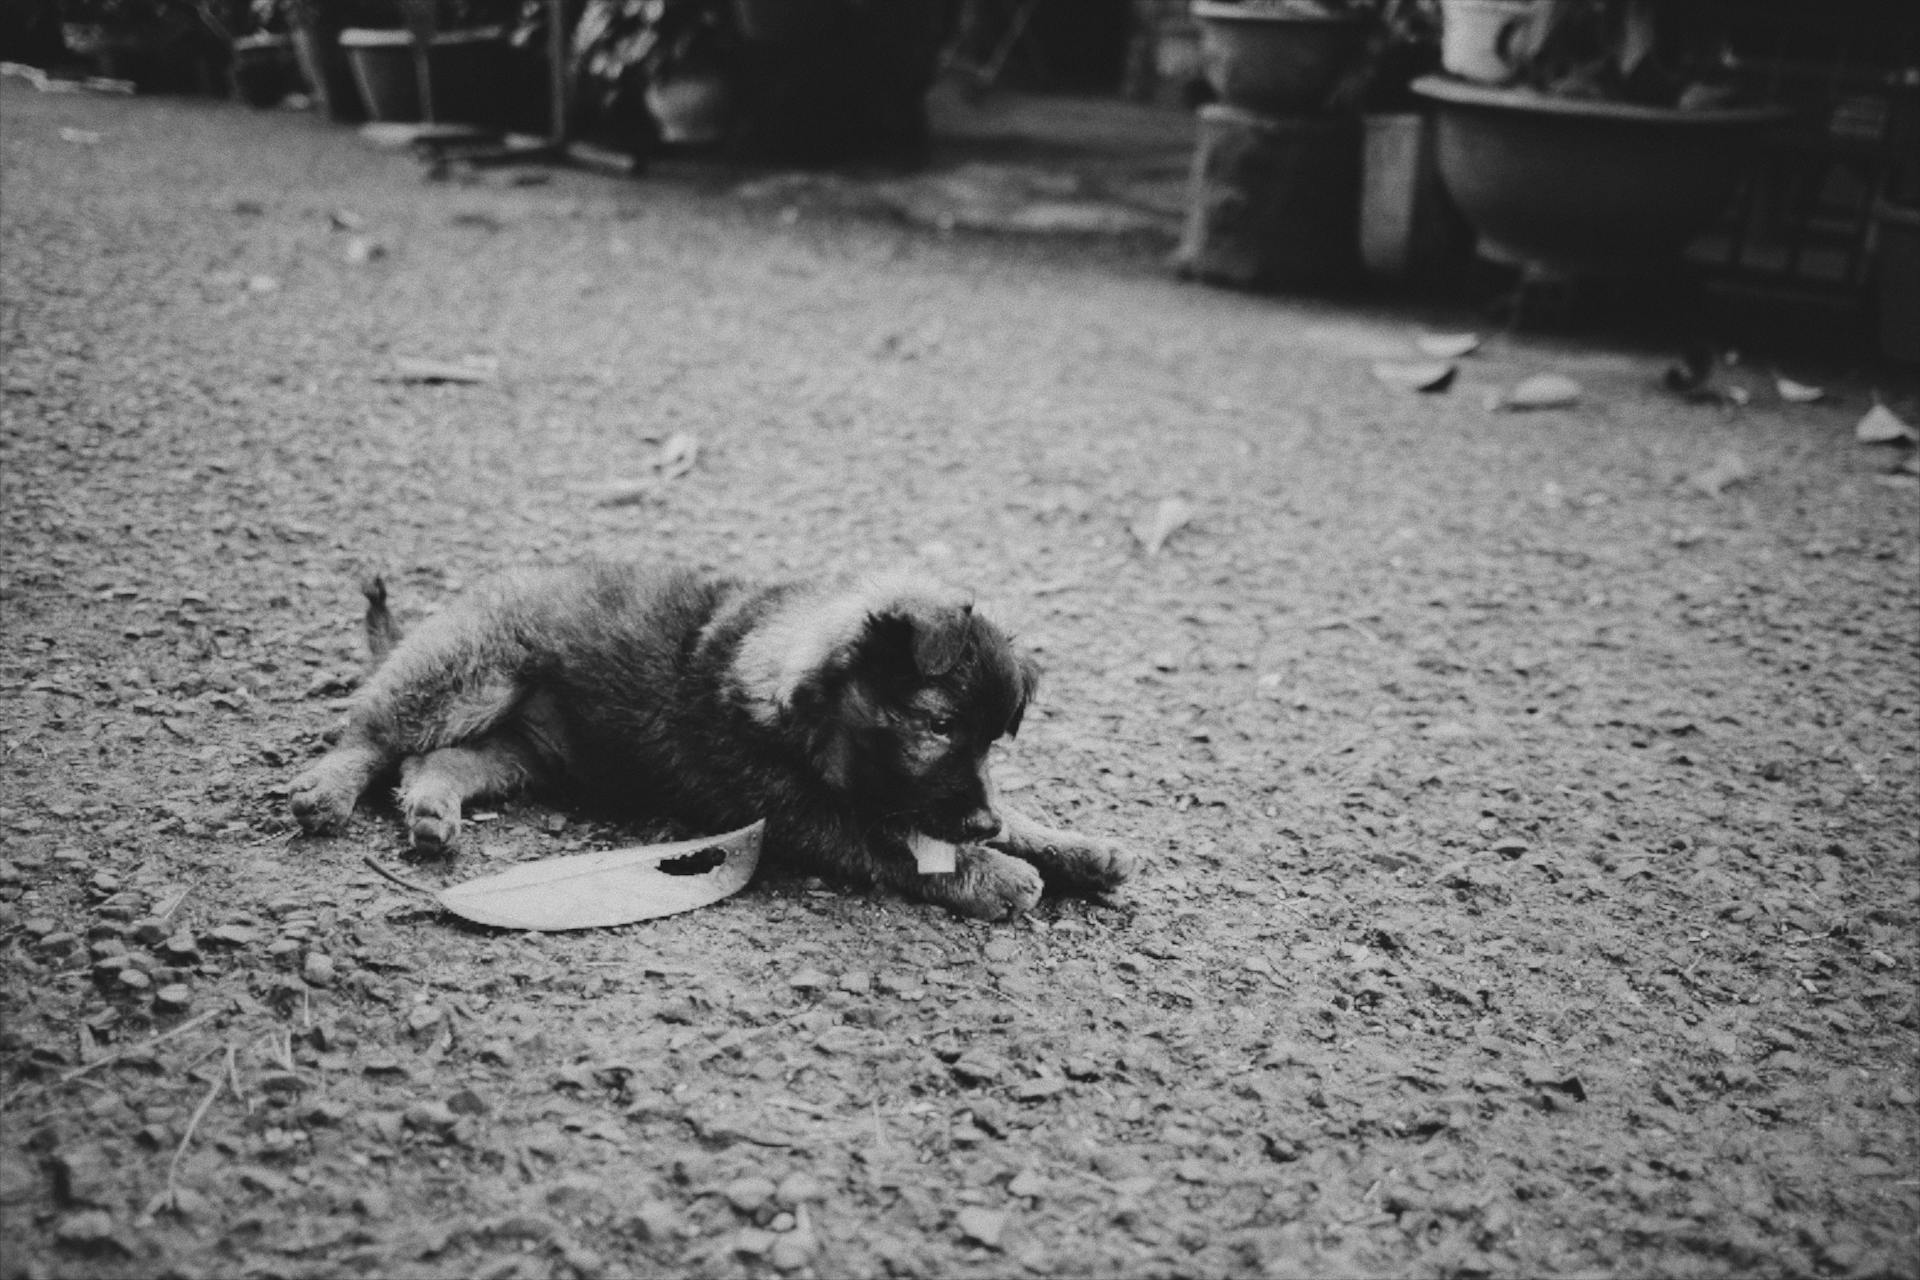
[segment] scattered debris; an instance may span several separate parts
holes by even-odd
[[[1825,399],[1826,393],[1824,388],[1801,383],[1778,375],[1775,380],[1776,390],[1783,401],[1794,404],[1811,404]]]
[[[1149,517],[1131,526],[1130,531],[1139,543],[1148,559],[1156,556],[1173,535],[1189,525],[1197,513],[1191,504],[1177,496],[1160,500]]]
[[[1530,376],[1502,394],[1498,394],[1495,407],[1522,411],[1565,407],[1578,403],[1583,393],[1580,384],[1563,374],[1549,372]]]
[[[1718,498],[1726,488],[1752,480],[1753,470],[1739,453],[1729,450],[1721,454],[1713,464],[1686,477],[1686,485],[1710,498]]]
[[[663,480],[670,481],[683,477],[693,470],[698,459],[700,446],[697,438],[687,432],[675,432],[663,443],[655,463]]]
[[[387,250],[384,244],[365,235],[354,235],[349,240],[344,252],[344,258],[350,265],[365,265],[386,256]]]
[[[1373,375],[1378,381],[1401,390],[1419,392],[1444,392],[1453,382],[1458,370],[1456,365],[1448,360],[1426,362],[1408,362],[1376,361],[1372,366]]]
[[[1858,442],[1868,444],[1912,443],[1920,438],[1912,426],[1877,399],[1874,404],[1856,424],[1855,437]]]
[[[477,384],[491,381],[497,373],[498,363],[493,357],[468,356],[457,362],[450,362],[418,357],[400,356],[395,358],[393,373],[383,380],[432,384],[446,383],[461,384]]]
[[[1448,334],[1423,331],[1415,337],[1415,346],[1424,354],[1439,360],[1454,360],[1467,356],[1479,348],[1482,340],[1478,334],[1465,332]]]

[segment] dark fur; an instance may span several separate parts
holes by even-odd
[[[402,638],[378,579],[368,584],[367,638],[378,665],[356,699],[340,742],[293,784],[292,809],[309,832],[339,829],[366,788],[398,770],[400,802],[416,847],[451,846],[465,801],[535,788],[561,792],[600,811],[660,816],[712,833],[767,819],[766,857],[856,883],[875,883],[973,915],[1001,919],[1032,907],[1045,880],[1064,890],[1102,892],[1127,877],[1133,861],[1113,845],[1047,828],[995,804],[985,762],[989,747],[1016,732],[1038,678],[1037,666],[967,602],[931,585],[903,582],[835,592],[807,586],[756,586],[684,573],[603,564],[507,578],[479,590]],[[955,873],[920,875],[907,847],[914,833],[961,845]]]

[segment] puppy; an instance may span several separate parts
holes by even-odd
[[[758,586],[694,574],[605,563],[507,577],[483,587],[402,638],[377,580],[368,587],[367,634],[378,665],[355,699],[339,742],[292,784],[292,811],[308,833],[339,830],[369,786],[398,772],[398,799],[414,846],[435,851],[455,844],[466,802],[536,789],[561,793],[604,812],[651,814],[714,833],[766,819],[765,857],[853,884],[875,884],[976,918],[1008,919],[1034,907],[1045,883],[1066,892],[1103,893],[1128,878],[1134,859],[1114,844],[1048,828],[996,803],[986,763],[990,747],[1016,733],[1039,676],[1036,664],[964,598],[931,584],[899,578],[847,590],[805,585]],[[954,871],[922,874],[910,849],[917,837],[959,845]]]

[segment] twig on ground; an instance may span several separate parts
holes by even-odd
[[[177,1177],[179,1165],[199,1125],[227,1080],[235,1074],[235,1051],[232,1045],[226,1047],[226,1071],[216,1075],[211,1087],[194,1112],[169,1165],[165,1191],[165,1204],[171,1208],[177,1208]]]
[[[407,879],[389,869],[369,855],[363,857],[363,861],[380,876],[401,887],[430,898],[438,897],[434,891],[418,883]]]
[[[150,1049],[171,1038],[184,1034],[216,1016],[219,1011],[209,1011],[154,1036],[136,1045],[132,1045],[97,1058],[60,1076],[53,1085],[42,1087],[48,1089],[66,1085],[97,1069],[129,1056]],[[22,1088],[0,1100],[0,1110],[4,1110],[21,1097],[35,1090]]]

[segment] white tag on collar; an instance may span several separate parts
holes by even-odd
[[[957,846],[931,837],[915,831],[908,838],[909,847],[915,859],[919,873],[923,875],[954,873],[957,865]]]

